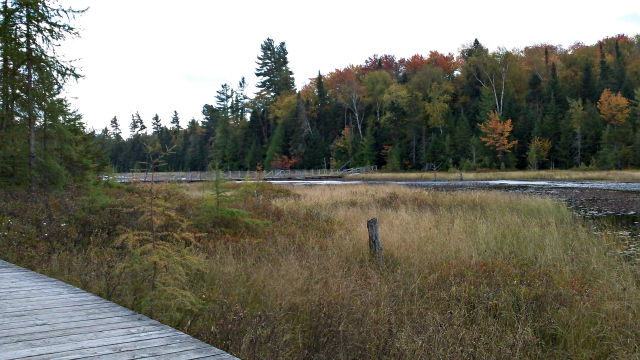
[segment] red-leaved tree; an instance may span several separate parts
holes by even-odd
[[[290,158],[285,155],[281,156],[279,156],[276,152],[274,159],[271,163],[271,169],[289,170],[292,166],[301,161],[301,159],[293,156]]]

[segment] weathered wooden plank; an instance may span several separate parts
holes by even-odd
[[[29,321],[25,321],[21,327],[19,322],[15,322],[2,325],[0,332],[0,336],[7,335],[32,333],[59,329],[67,329],[91,326],[98,324],[121,323],[145,319],[144,315],[134,313],[129,315],[117,316],[121,314],[103,313],[105,314],[95,314],[87,315],[85,320],[81,317],[84,315],[78,315],[70,321],[67,321],[63,318],[49,319],[45,318],[33,319],[29,319]]]
[[[141,336],[147,335],[152,336],[159,334],[166,334],[165,328],[160,324],[147,324],[135,327],[120,329],[121,328],[102,331],[98,328],[83,334],[73,334],[69,335],[48,337],[43,339],[27,340],[17,342],[5,343],[0,342],[0,353],[39,348],[53,348],[57,346],[65,346],[68,344],[76,344],[94,341],[105,341],[111,338],[128,338],[132,335]]]
[[[52,293],[47,293],[40,295],[40,292],[54,289],[61,290],[65,290],[67,289],[54,287],[56,285],[51,285],[48,287],[28,289],[22,289],[9,292],[0,295],[3,300],[10,301],[14,301],[18,298],[22,297],[22,299],[27,300],[31,298],[47,296],[65,295],[64,293],[60,294]],[[107,301],[97,296],[88,293],[84,291],[79,292],[75,290],[74,291],[68,290],[72,292],[65,294],[80,299],[97,299]],[[29,290],[32,293],[29,296]],[[6,298],[5,295],[9,297],[10,298]],[[44,283],[43,286],[47,286]]]
[[[51,309],[46,308],[42,309],[31,309],[23,311],[16,311],[9,313],[3,313],[0,319],[0,324],[18,321],[27,321],[30,319],[38,319],[45,316],[48,319],[54,319],[60,317],[71,320],[73,316],[79,316],[109,313],[115,316],[121,316],[136,312],[129,310],[129,312],[124,311],[117,307],[118,305],[111,303],[101,303],[97,304],[91,303],[87,303],[89,304],[77,305],[70,304],[68,307],[59,308],[52,312]]]
[[[80,294],[85,292],[84,291],[74,288],[51,287],[51,285],[40,285],[42,286],[28,288],[14,289],[9,291],[1,292],[0,290],[0,295],[4,299],[5,297],[9,298],[14,297],[21,297],[30,296],[34,294],[45,294],[49,293],[53,294],[60,293],[76,293]]]
[[[121,359],[143,358],[172,359],[235,359],[234,357],[176,330],[115,304],[83,291],[63,282],[35,273],[0,260],[0,359],[76,359],[80,358]]]
[[[43,315],[48,315],[52,318],[59,317],[67,317],[69,316],[68,312],[58,312],[54,313],[49,309],[31,309],[23,312],[3,313],[0,319],[0,325],[17,321],[25,321],[28,316],[32,318]],[[81,312],[85,314],[103,313],[109,309],[113,304],[103,304],[99,305],[89,304],[79,305],[74,307],[74,311]]]
[[[33,287],[39,285],[52,284],[46,280],[48,279],[39,278],[37,279],[32,279],[16,278],[4,278],[4,276],[0,282],[2,286],[3,291],[13,289],[17,289],[27,287]]]
[[[75,312],[66,316],[47,317],[46,315],[29,318],[17,318],[5,323],[0,323],[3,329],[16,328],[22,324],[22,326],[40,326],[61,323],[66,323],[82,321],[91,321],[99,319],[118,317],[134,316],[138,314],[134,312],[125,314],[120,312],[111,312],[109,308],[103,308],[102,311],[97,312],[93,312],[90,314],[85,314],[81,312]]]
[[[70,307],[83,304],[103,304],[105,300],[99,300],[92,298],[78,298],[80,299],[70,300],[60,304],[60,302],[56,303],[43,302],[42,304],[31,304],[20,307],[19,305],[9,306],[2,309],[2,313],[21,312],[19,311],[34,309],[44,309],[42,308],[52,309]]]
[[[181,354],[183,354],[189,351],[205,348],[211,348],[210,346],[204,343],[200,343],[188,341],[180,342],[158,346],[141,348],[115,353],[89,357],[85,357],[82,359],[103,360],[123,360],[148,358],[163,355],[170,355],[175,356],[176,359],[179,359]],[[220,353],[222,351],[215,349]],[[186,359],[194,359],[190,357]]]
[[[30,297],[26,296],[21,299],[5,299],[3,296],[3,302],[7,309],[14,307],[17,305],[29,306],[34,304],[38,304],[44,307],[50,304],[74,304],[80,302],[94,302],[98,301],[108,303],[108,301],[98,297],[77,296],[80,294],[52,294],[52,295],[41,297]]]
[[[2,287],[0,294],[8,294],[13,293],[19,291],[32,290],[35,294],[39,290],[45,290],[51,288],[52,285],[46,282],[39,282],[41,283],[22,284],[6,285],[0,283],[0,287]]]
[[[6,274],[6,276],[12,276],[18,274],[23,274],[27,273],[28,270],[24,269],[19,269],[8,267],[0,267],[0,270],[2,270],[3,278]]]
[[[152,333],[131,334],[115,337],[111,337],[107,338],[58,344],[47,346],[24,349],[13,351],[0,350],[0,354],[7,360],[12,359],[29,358],[40,355],[49,355],[50,360],[58,357],[54,354],[61,352],[65,352],[93,348],[103,346],[142,341],[168,337],[173,335],[169,332],[160,330]]]
[[[30,279],[29,278],[25,279],[20,279],[16,278],[16,279],[7,278],[0,281],[0,285],[2,285],[2,291],[8,291],[17,290],[23,288],[29,288],[40,287],[48,285],[57,284],[57,281],[52,283],[48,281],[48,280],[44,278]]]
[[[91,331],[96,328],[103,330],[122,329],[139,326],[147,319],[142,315],[137,315],[128,317],[115,317],[100,319],[89,321],[79,321],[68,323],[60,323],[23,327],[12,329],[7,329],[1,328],[0,333],[0,344],[2,341],[11,342],[15,342],[27,340],[35,340],[50,337],[86,333]]]
[[[55,353],[55,359],[59,360],[80,359],[93,359],[99,356],[107,356],[106,359],[111,358],[108,356],[117,356],[117,354],[143,349],[155,348],[156,347],[160,348],[172,345],[179,346],[185,346],[184,343],[190,343],[189,339],[183,335],[175,335],[163,338],[150,339],[143,341],[115,344],[77,350],[65,351]],[[43,355],[29,357],[29,360],[50,360],[53,356],[45,354]],[[129,359],[134,358],[129,356]]]
[[[157,340],[165,338],[176,337],[167,331],[158,331],[154,333],[150,333],[127,335],[102,339],[85,341],[81,341],[73,343],[68,343],[49,346],[12,351],[0,352],[6,360],[26,358],[30,359],[37,356],[46,355],[44,359],[58,359],[58,353],[63,353],[73,351],[78,351],[112,345],[119,345],[128,343],[141,342],[152,340]],[[160,341],[167,344],[176,339],[170,339],[168,343],[166,339]]]
[[[8,300],[31,299],[38,299],[45,298],[50,296],[65,295],[73,295],[82,294],[79,290],[56,289],[44,289],[38,291],[38,293],[34,295],[32,291],[19,291],[12,292],[5,294],[0,294],[2,296],[2,300]]]
[[[21,287],[7,288],[0,288],[0,295],[16,294],[22,292],[29,292],[36,293],[40,291],[52,290],[53,289],[57,290],[61,290],[65,288],[56,287],[52,288],[50,284],[46,284],[39,285],[34,285]],[[0,284],[0,287],[2,287],[2,284]]]
[[[199,349],[188,350],[179,353],[165,354],[144,358],[151,360],[180,360],[203,359],[217,359],[215,360],[231,359],[231,357],[224,357],[229,355],[225,353],[218,349],[212,348],[201,348]]]
[[[78,301],[78,292],[73,294],[39,294],[32,296],[24,296],[16,298],[8,298],[3,295],[3,301],[7,307],[12,306],[16,304],[25,304],[25,305],[34,303],[41,304],[47,302],[57,302]]]
[[[38,327],[53,326],[63,324],[68,324],[69,327],[89,326],[96,321],[102,321],[106,319],[118,318],[122,321],[127,321],[139,314],[133,314],[122,316],[117,316],[120,314],[103,313],[105,314],[97,314],[87,315],[85,320],[81,315],[77,315],[70,321],[66,321],[63,316],[53,319],[47,319],[45,316],[37,319],[30,319],[30,321],[26,322],[21,326],[20,322],[13,322],[2,325],[2,330],[10,330],[19,329],[25,327]]]

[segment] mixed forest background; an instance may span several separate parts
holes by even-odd
[[[391,54],[371,56],[362,63],[311,77],[301,89],[296,89],[285,43],[268,38],[259,47],[254,72],[259,80],[252,95],[244,78],[212,90],[211,104],[202,104],[202,119],[183,119],[174,111],[169,126],[157,115],[145,120],[136,112],[129,120],[112,117],[110,126],[97,131],[88,130],[81,116],[64,97],[64,85],[82,77],[71,61],[63,61],[54,50],[68,37],[79,36],[71,21],[84,11],[65,9],[49,1],[5,0],[1,4],[0,61],[0,181],[3,185],[58,186],[110,169],[118,173],[149,169],[150,160],[163,154],[156,171],[201,171],[217,167],[224,170],[267,170],[275,168],[333,168],[374,165],[387,170],[411,170],[544,169],[595,168],[616,169],[640,167],[640,35],[607,37],[590,46],[578,42],[568,48],[544,43],[517,49],[487,49],[478,39],[462,46],[458,54],[433,52],[400,59]]]
[[[213,162],[223,169],[252,170],[279,168],[333,168],[374,165],[389,170],[422,170],[431,168],[467,170],[505,168],[529,169],[590,167],[606,169],[640,167],[640,37],[618,36],[605,38],[593,45],[576,44],[566,49],[558,45],[540,44],[512,50],[501,48],[491,51],[476,40],[463,46],[459,54],[442,54],[436,51],[399,59],[392,55],[373,55],[362,63],[324,74],[319,73],[298,91],[294,87],[294,75],[288,66],[286,43],[265,39],[256,62],[257,93],[249,97],[244,77],[236,84],[224,84],[216,93],[213,104],[203,104],[201,120],[183,121],[177,112],[172,115],[170,127],[163,126],[158,114],[149,120],[150,130],[136,112],[129,122],[114,118],[101,134],[115,171],[132,171],[143,163],[148,148],[170,150],[162,169],[171,171],[206,170]]]

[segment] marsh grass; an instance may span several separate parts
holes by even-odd
[[[195,226],[186,227],[200,245],[189,250],[205,261],[204,265],[179,274],[189,279],[184,289],[202,301],[198,309],[171,308],[173,325],[237,356],[248,359],[461,358],[632,358],[640,356],[638,267],[607,254],[614,239],[596,235],[560,202],[511,194],[478,191],[446,193],[395,186],[348,186],[278,187],[265,183],[252,183],[248,189],[245,184],[230,184],[229,189],[240,199],[233,206],[267,225],[255,231],[203,232]],[[110,245],[109,241],[123,231],[121,227],[96,226],[114,215],[106,210],[115,204],[124,207],[145,192],[127,187],[91,195],[106,201],[91,201],[93,220],[74,230],[80,234],[94,233],[88,242],[76,245],[41,247],[36,233],[33,242],[25,240],[15,223],[19,212],[2,211],[0,224],[6,229],[8,217],[15,217],[9,236],[0,238],[1,257],[64,279],[110,299],[131,306],[148,291],[140,278],[136,281],[112,275],[133,255],[124,248]],[[195,185],[182,185],[173,192],[166,204],[188,221],[196,222],[199,204],[210,196]],[[378,217],[386,262],[380,266],[369,260],[366,221]],[[131,211],[124,226],[135,226],[136,213]],[[81,213],[87,198],[70,213]]]
[[[241,353],[257,348],[266,359],[276,356],[267,350],[274,332],[285,332],[280,339],[296,339],[279,347],[278,356],[295,357],[301,353],[327,358],[491,358],[535,357],[574,358],[637,354],[635,343],[639,335],[631,324],[637,320],[638,302],[634,294],[638,293],[631,270],[617,260],[605,255],[607,247],[605,239],[594,236],[560,203],[540,199],[485,192],[446,193],[414,190],[397,186],[353,186],[293,188],[301,197],[276,200],[275,204],[285,215],[275,226],[271,243],[255,244],[242,250],[243,261],[238,261],[232,248],[219,249],[215,255],[216,272],[222,276],[216,287],[224,281],[235,283],[224,296],[226,303],[237,305],[234,311],[216,313],[216,319],[239,329],[243,340],[229,341],[229,349]],[[387,262],[380,268],[368,260],[366,219],[378,217]],[[254,328],[251,324],[266,315],[276,320],[277,326],[264,325]],[[222,333],[217,328],[200,333],[203,338],[216,341]],[[262,345],[256,347],[249,339]]]
[[[579,170],[548,170],[526,171],[481,171],[463,172],[463,180],[467,181],[512,180],[542,180],[565,181],[609,181],[632,182],[640,181],[640,171],[636,170],[618,170],[606,171],[592,170],[584,171]],[[390,180],[433,181],[434,177],[433,172],[376,172],[374,173],[360,174],[347,176],[347,179],[370,180]],[[460,181],[460,173],[455,171],[438,172],[436,177],[437,181]]]

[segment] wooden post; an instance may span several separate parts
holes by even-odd
[[[369,236],[369,242],[370,254],[372,258],[379,264],[383,263],[383,249],[381,243],[378,224],[377,218],[373,218],[367,221],[367,225]]]

